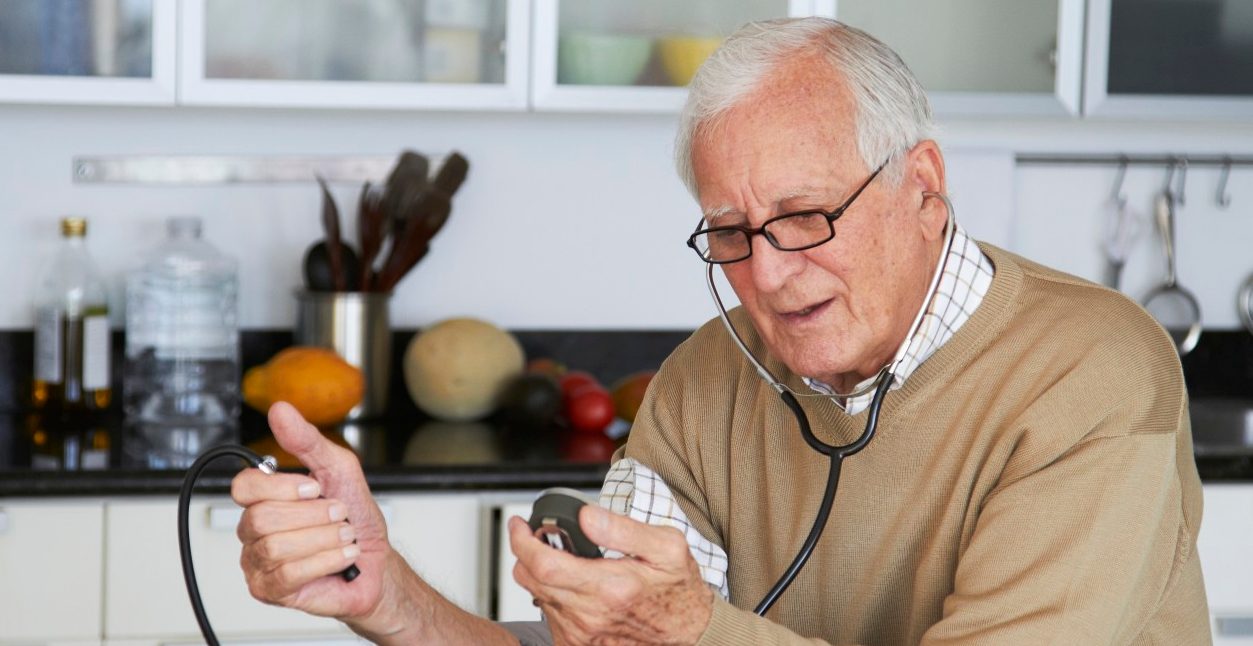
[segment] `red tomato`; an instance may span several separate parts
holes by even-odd
[[[595,463],[608,463],[616,449],[616,444],[613,440],[602,434],[581,433],[575,432],[567,435],[561,446],[561,454],[563,459],[574,462]]]
[[[568,397],[576,390],[584,386],[590,385],[601,386],[595,377],[589,373],[584,371],[569,371],[560,377],[559,383],[563,396]]]
[[[576,430],[589,433],[602,433],[615,417],[615,410],[611,395],[602,387],[592,384],[588,384],[569,392],[564,399],[564,412],[572,427]]]

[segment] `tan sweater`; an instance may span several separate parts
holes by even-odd
[[[1181,367],[1167,336],[1143,310],[1119,294],[982,244],[997,269],[990,292],[968,323],[885,401],[877,437],[864,451],[846,460],[832,516],[812,558],[764,620],[750,612],[794,556],[818,511],[829,462],[806,445],[791,414],[736,349],[717,319],[703,326],[667,360],[653,384],[624,451],[663,476],[698,529],[728,552],[731,603],[718,600],[702,644],[781,644],[823,640],[836,644],[1159,644],[1175,646],[1210,643],[1208,612],[1195,544],[1201,513],[1201,490],[1193,455]],[[847,416],[825,398],[802,398],[818,438],[845,444],[862,433],[867,413]],[[797,392],[807,392],[800,378],[768,355],[741,309],[731,314],[750,348]]]

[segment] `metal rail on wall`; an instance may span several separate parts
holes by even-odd
[[[1184,174],[1189,167],[1200,166],[1221,167],[1221,171],[1214,200],[1221,207],[1229,207],[1231,200],[1227,186],[1232,168],[1238,166],[1253,166],[1253,155],[1163,153],[1159,154],[1093,154],[1071,153],[1020,153],[1015,156],[1016,163],[1023,165],[1107,165],[1120,167],[1113,194],[1118,195],[1127,166],[1162,166],[1169,172],[1167,183],[1177,170],[1180,175],[1179,180],[1178,202],[1183,203]]]

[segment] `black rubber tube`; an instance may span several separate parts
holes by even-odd
[[[194,614],[206,643],[210,646],[220,646],[207,618],[198,588],[192,558],[189,533],[189,514],[190,500],[195,483],[201,473],[209,463],[218,458],[228,456],[236,456],[244,460],[251,466],[259,466],[263,459],[255,453],[241,446],[227,445],[210,449],[200,456],[187,471],[179,494],[178,513],[178,535],[180,555],[184,579]]]
[[[830,467],[826,486],[817,516],[804,543],[785,572],[761,600],[753,612],[760,616],[764,616],[791,584],[810,557],[827,524],[838,487],[843,459],[860,451],[870,442],[876,431],[882,402],[894,379],[892,373],[885,373],[875,392],[870,405],[865,429],[860,437],[850,444],[836,447],[823,443],[814,436],[807,417],[796,398],[786,390],[781,393],[784,402],[795,415],[802,434],[808,443],[817,451],[830,457]]]
[[[180,491],[178,505],[178,537],[181,562],[185,583],[192,608],[203,637],[209,646],[220,646],[208,620],[199,591],[194,569],[190,543],[189,517],[191,496],[196,482],[202,472],[210,462],[221,457],[234,456],[241,458],[250,466],[257,467],[262,466],[263,458],[245,447],[236,445],[225,445],[210,449],[196,459],[186,472]],[[351,565],[339,574],[343,579],[350,582],[361,573],[356,565]]]

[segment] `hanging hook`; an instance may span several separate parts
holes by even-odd
[[[1178,158],[1172,156],[1166,167],[1167,172],[1163,186],[1163,191],[1169,193],[1173,193],[1173,182],[1175,170],[1179,162]]]
[[[1231,197],[1227,190],[1227,184],[1233,163],[1230,156],[1225,156],[1224,161],[1219,180],[1216,198],[1217,204],[1222,208],[1227,208],[1231,202]]]
[[[1111,192],[1110,199],[1118,208],[1123,208],[1127,203],[1127,197],[1123,190],[1124,179],[1129,166],[1129,158],[1125,155],[1120,155],[1120,162]]]
[[[1178,206],[1185,206],[1186,175],[1188,166],[1188,161],[1186,157],[1182,157],[1177,160],[1178,165],[1177,188],[1175,192]]]

